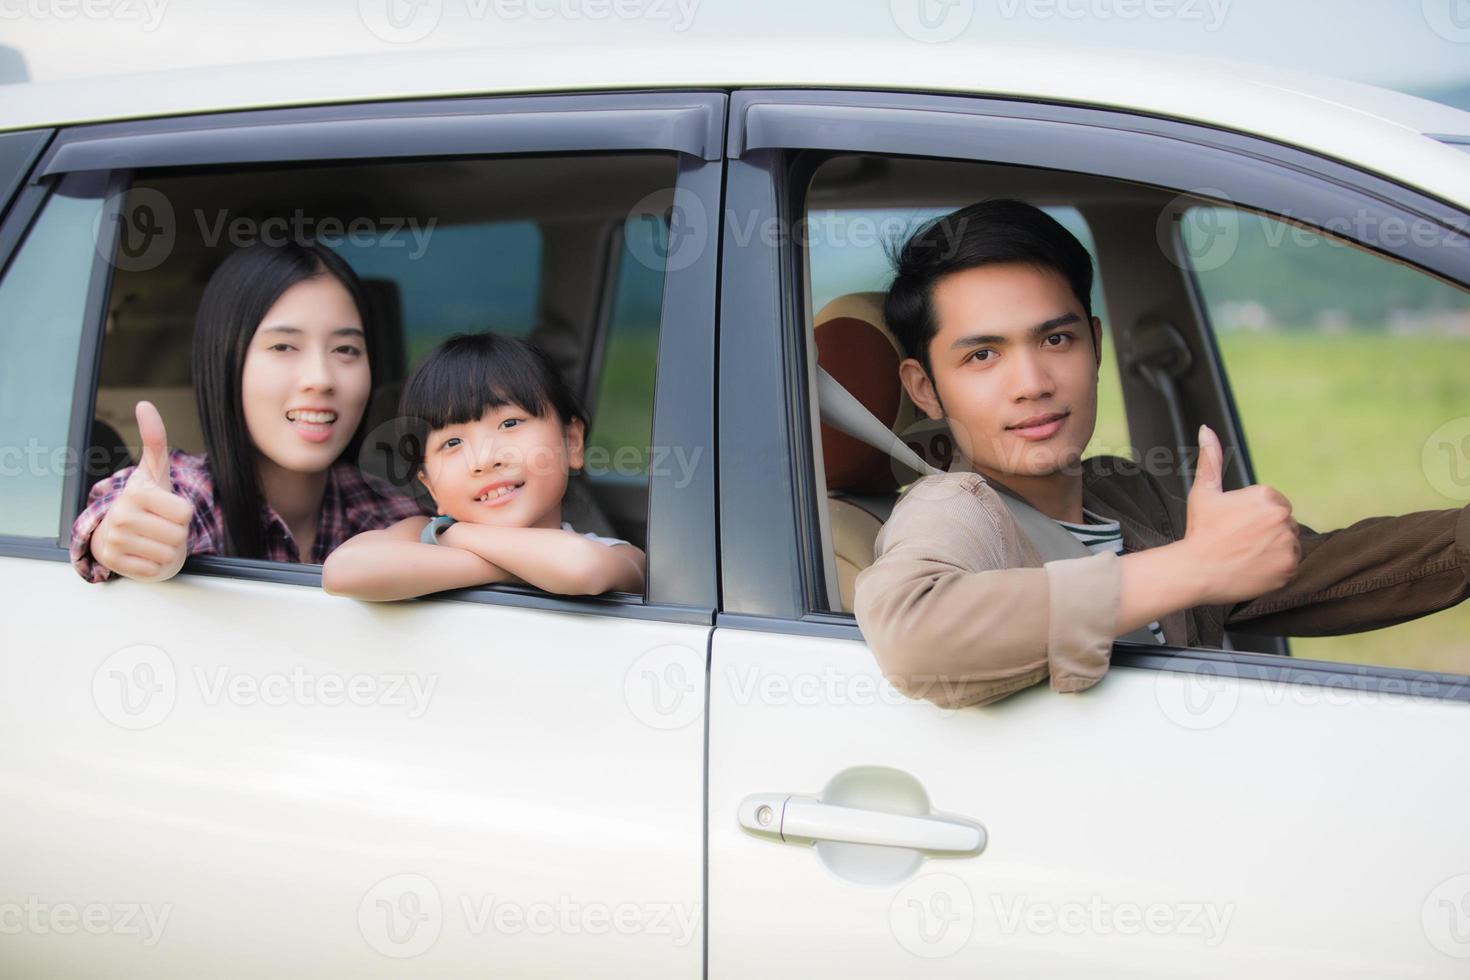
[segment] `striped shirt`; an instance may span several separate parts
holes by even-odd
[[[1107,551],[1121,556],[1124,551],[1119,521],[1107,520],[1084,508],[1084,516],[1089,523],[1079,524],[1062,521],[1056,521],[1092,553],[1097,554]],[[1158,621],[1148,623],[1148,628],[1159,644],[1167,643]]]

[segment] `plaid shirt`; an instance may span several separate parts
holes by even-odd
[[[321,564],[335,548],[362,531],[386,527],[402,519],[431,513],[429,502],[422,507],[415,500],[370,477],[349,462],[337,462],[328,471],[328,477],[309,563]],[[223,513],[214,500],[214,482],[206,457],[175,450],[170,452],[170,473],[173,492],[190,501],[195,511],[189,526],[187,549],[189,555],[220,554],[223,540]],[[96,483],[89,494],[88,505],[74,523],[70,549],[71,562],[82,577],[93,583],[107,580],[114,573],[97,562],[89,550],[92,535],[136,468],[130,466]],[[266,558],[271,561],[297,563],[302,557],[286,523],[267,503],[262,512],[268,539]]]

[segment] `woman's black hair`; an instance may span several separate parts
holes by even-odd
[[[576,419],[588,424],[586,412],[554,361],[539,347],[522,339],[490,332],[454,335],[432,350],[406,382],[399,409],[404,429],[399,443],[414,472],[422,466],[428,433],[448,426],[476,421],[492,408],[513,405],[541,418],[554,412],[564,427]]]
[[[262,319],[287,289],[300,282],[330,274],[346,288],[363,322],[365,337],[372,337],[368,306],[360,280],[346,262],[331,251],[314,243],[292,241],[281,244],[258,242],[230,254],[213,273],[204,290],[196,321],[193,349],[193,369],[196,397],[209,465],[214,481],[214,498],[222,513],[223,555],[265,559],[268,545],[262,514],[265,498],[260,484],[255,446],[249,436],[242,405],[242,379],[247,350]],[[367,413],[340,458],[356,459]],[[370,367],[373,351],[364,343]]]
[[[928,346],[937,332],[932,306],[933,288],[940,278],[953,273],[992,264],[1021,263],[1053,270],[1065,278],[1089,321],[1085,329],[1091,339],[1091,292],[1094,272],[1091,257],[1077,238],[1050,215],[1035,206],[1016,200],[997,199],[972,204],[936,219],[918,229],[892,257],[895,275],[884,301],[884,318],[906,357],[916,358],[932,377]]]

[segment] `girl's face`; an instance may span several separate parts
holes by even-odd
[[[363,416],[372,385],[360,313],[346,288],[334,276],[323,274],[301,281],[287,289],[262,319],[247,350],[243,368],[242,401],[248,433],[257,451],[284,469],[297,472],[321,472],[329,468],[345,449]]]
[[[431,431],[426,440],[424,462],[419,476],[434,498],[440,512],[462,522],[515,527],[559,527],[569,468],[583,466],[583,421],[576,419],[564,426],[553,411],[543,418],[512,404],[489,409],[479,420]]]

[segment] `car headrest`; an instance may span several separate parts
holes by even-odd
[[[368,344],[372,354],[373,385],[380,387],[401,382],[406,378],[406,366],[401,293],[398,284],[392,279],[367,277],[361,280],[365,300],[369,308],[366,312],[370,333]]]
[[[919,475],[949,466],[947,429],[942,422],[931,422],[916,410],[899,380],[898,367],[903,357],[896,339],[887,328],[882,311],[884,293],[875,291],[844,294],[824,305],[814,318],[814,334],[819,367],[872,416],[894,433],[927,467],[923,470],[913,470],[914,456],[901,452],[904,446],[890,443],[846,424],[841,430],[828,423],[840,406],[824,404],[821,434],[828,493],[891,493]]]

